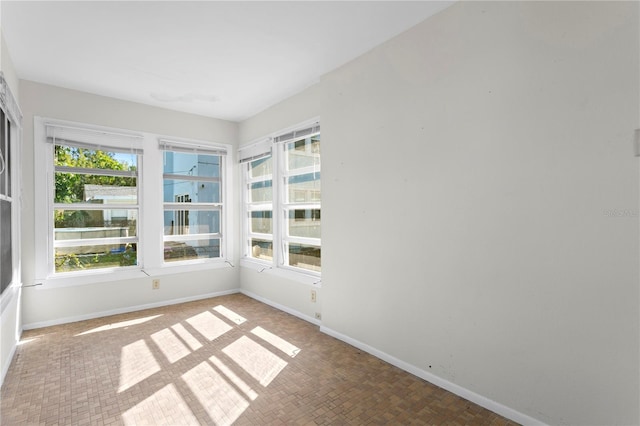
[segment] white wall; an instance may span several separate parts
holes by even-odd
[[[6,289],[1,299],[0,320],[0,384],[2,383],[12,360],[16,348],[18,336],[21,331],[21,320],[19,310],[21,289],[18,282],[14,287]],[[6,80],[13,95],[16,100],[18,99],[18,88],[16,75],[11,57],[6,45],[0,28],[0,69],[3,73]]]
[[[172,111],[21,80],[20,85],[20,101],[24,116],[23,184],[24,188],[23,219],[23,281],[27,284],[33,284],[38,277],[34,277],[35,259],[34,210],[44,208],[44,200],[34,200],[34,174],[40,172],[34,168],[33,118],[38,116],[170,136],[231,144],[237,148],[238,127],[236,123]],[[35,327],[132,309],[137,307],[162,304],[170,301],[191,299],[218,293],[239,290],[239,275],[238,268],[229,268],[192,272],[161,276],[161,290],[151,290],[151,277],[71,287],[53,288],[36,287],[24,289],[22,306],[24,327]],[[235,249],[231,261],[238,257]],[[236,201],[232,198],[229,205],[235,205]]]
[[[15,99],[18,100],[19,92],[19,87],[18,80],[13,63],[10,53],[0,29],[0,68],[4,74],[5,79],[9,85],[13,94]]]
[[[535,419],[552,424],[639,424],[639,186],[638,159],[633,157],[633,130],[640,126],[639,95],[639,5],[635,2],[460,2],[325,77],[316,87],[241,124],[241,142],[300,118],[300,109],[321,116],[323,135],[323,255],[322,298],[323,329],[399,361],[425,377],[431,374],[512,409],[518,419]],[[242,286],[281,302],[303,307],[307,292],[293,293],[289,285],[261,281],[242,270]]]

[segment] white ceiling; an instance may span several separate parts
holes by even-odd
[[[323,75],[449,6],[452,2],[415,1],[409,2],[357,1],[353,2],[305,1],[274,2],[214,1],[122,1],[31,2],[2,0],[1,27],[19,78],[196,114],[237,121],[245,119],[313,84]]]

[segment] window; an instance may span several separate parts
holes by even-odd
[[[263,262],[268,262],[275,266],[306,273],[319,274],[321,270],[321,181],[320,126],[315,124],[273,138],[273,147],[267,140],[240,150],[240,154],[244,176],[244,196],[246,216],[245,227],[246,242],[245,251],[245,258]]]
[[[250,246],[249,256],[258,259],[269,261],[273,261],[273,201],[272,168],[272,156],[269,154],[261,158],[250,161],[247,165],[247,189],[247,205],[249,218],[248,225],[249,244]]]
[[[84,270],[133,266],[138,265],[140,204],[139,199],[140,178],[139,174],[140,154],[135,150],[91,144],[73,137],[67,139],[63,134],[66,129],[48,127],[48,138],[53,145],[53,185],[52,189],[53,243],[53,264],[55,273],[74,272]]]
[[[35,168],[44,171],[35,175],[35,200],[43,205],[36,210],[35,278],[44,285],[69,286],[178,273],[182,271],[226,267],[226,255],[234,245],[223,237],[228,230],[226,195],[231,190],[226,154],[231,146],[200,141],[166,139],[161,135],[87,125],[59,120],[34,117]]]
[[[321,223],[320,146],[320,133],[314,135],[288,142],[283,143],[283,176],[282,180],[283,184],[282,208],[286,222],[282,234],[284,245],[284,264],[291,266],[320,272],[321,266]]]
[[[21,148],[20,144],[22,115],[1,70],[0,72],[0,295],[0,310],[4,311],[9,300],[16,294],[13,290],[17,289],[21,279],[20,260],[20,217],[19,210],[21,189],[19,175],[20,169],[16,166],[20,161]]]
[[[47,122],[38,118],[35,122],[36,140],[43,140],[44,144],[36,149],[36,166],[45,172],[37,174],[36,198],[45,202],[36,214],[36,235],[42,236],[42,241],[36,245],[37,276],[44,278],[55,275],[66,276],[94,271],[133,270],[142,268],[141,233],[141,199],[142,137],[137,135],[113,132],[109,130],[63,124],[55,121]]]
[[[1,261],[0,266],[0,281],[2,293],[10,285],[13,279],[13,268],[12,219],[12,209],[11,176],[12,169],[11,152],[11,123],[9,122],[4,110],[0,110],[0,257]]]
[[[163,163],[164,262],[190,261],[200,259],[216,259],[223,256],[222,236],[223,200],[222,178],[226,150],[187,144],[162,139]]]

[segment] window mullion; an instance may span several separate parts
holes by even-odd
[[[211,182],[221,182],[221,178],[219,177],[202,176],[194,175],[169,174],[168,174],[163,174],[163,179],[182,180],[192,181]]]
[[[54,248],[76,247],[81,246],[88,247],[86,246],[109,245],[114,245],[132,243],[138,243],[138,237],[112,237],[110,238],[102,238],[80,239],[58,240],[54,241]]]
[[[185,202],[179,203],[171,202],[167,202],[163,204],[165,210],[205,210],[220,211],[223,209],[223,205],[220,203],[189,203]]]
[[[131,177],[135,178],[139,176],[136,170],[116,170],[110,169],[88,168],[79,167],[59,166],[55,166],[54,169],[56,173],[66,173],[79,174],[99,176],[116,177]]]
[[[139,204],[110,204],[88,203],[53,203],[53,210],[139,210],[140,206]]]

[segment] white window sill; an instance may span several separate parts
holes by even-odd
[[[100,283],[106,283],[125,280],[132,280],[176,274],[233,267],[229,263],[224,260],[217,260],[215,261],[207,261],[199,263],[190,263],[182,262],[179,264],[166,264],[160,267],[123,270],[117,270],[93,271],[89,273],[71,274],[63,274],[53,275],[43,280],[36,280],[36,286],[33,287],[38,290],[78,286]]]
[[[313,286],[321,289],[321,275],[318,273],[306,273],[275,266],[270,262],[265,262],[243,257],[240,261],[240,266],[245,268],[254,270],[260,273],[277,276],[301,283]]]
[[[149,268],[144,268],[144,270],[148,275],[153,277],[158,276],[191,272],[235,267],[225,259],[217,259],[213,261],[202,261],[166,263],[159,267]]]

